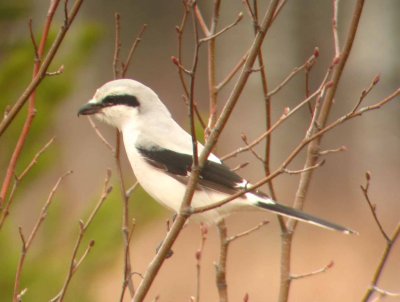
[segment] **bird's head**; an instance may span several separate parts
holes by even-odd
[[[160,100],[153,90],[141,83],[130,79],[121,79],[108,82],[99,88],[91,100],[79,109],[78,115],[93,115],[97,118],[121,130],[127,123],[134,123],[139,124],[143,121],[149,118],[153,120],[155,116],[162,117],[170,115],[168,110]]]

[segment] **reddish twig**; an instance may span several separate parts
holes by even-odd
[[[25,103],[29,100],[28,115],[26,119],[12,156],[9,162],[6,174],[0,193],[0,207],[6,198],[8,190],[11,184],[11,181],[15,173],[15,168],[24,146],[32,124],[35,114],[35,91],[38,86],[45,77],[49,66],[58,50],[71,24],[75,18],[82,4],[83,0],[76,0],[67,20],[66,19],[46,56],[42,62],[37,61],[34,66],[34,75],[32,80],[23,93],[8,112],[0,124],[0,136],[1,136],[18,114]],[[46,43],[54,15],[60,1],[56,0],[57,1],[51,1],[41,41],[37,50],[39,58],[43,56]]]

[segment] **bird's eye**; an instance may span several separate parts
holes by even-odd
[[[105,97],[102,101],[103,106],[107,107],[117,105],[124,105],[132,107],[137,107],[139,106],[139,102],[136,97],[132,95],[125,94],[123,95],[109,95]]]

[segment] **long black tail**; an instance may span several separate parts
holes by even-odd
[[[338,231],[347,234],[357,234],[359,233],[350,229],[334,223],[328,221],[314,216],[303,212],[299,210],[276,203],[267,203],[259,200],[256,204],[257,206],[275,213],[308,223],[321,227],[331,230]]]

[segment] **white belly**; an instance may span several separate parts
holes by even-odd
[[[175,212],[179,212],[186,189],[186,185],[159,169],[152,167],[136,150],[133,152],[128,152],[128,156],[135,175],[138,181],[145,191],[157,201]],[[194,219],[203,221],[207,223],[214,223],[235,210],[246,205],[245,199],[240,198],[230,202],[223,206],[203,213],[197,214],[193,216]],[[194,207],[205,206],[219,201],[227,197],[227,195],[213,190],[199,188],[195,192],[191,204]]]

